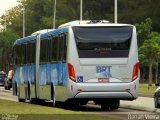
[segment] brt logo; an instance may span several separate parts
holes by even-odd
[[[98,73],[105,72],[109,72],[110,73],[112,66],[97,66],[96,69],[97,74]]]

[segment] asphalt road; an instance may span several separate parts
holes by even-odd
[[[85,106],[81,106],[77,108],[71,110],[86,112],[89,114],[94,114],[105,115],[113,117],[118,118],[125,120],[133,120],[141,118],[148,120],[150,120],[150,116],[155,118],[151,120],[153,120],[160,119],[160,112],[158,112],[159,110],[155,109],[154,106],[153,102],[153,98],[141,97],[140,96],[137,100],[131,101],[121,101],[121,106],[118,110],[102,111],[98,105],[95,105],[91,102]],[[14,96],[12,95],[12,91],[6,90],[5,91],[3,87],[0,87],[0,99],[12,100],[13,101],[18,101],[16,96]],[[45,103],[42,105],[48,106],[52,106],[52,103],[48,102],[46,103]]]

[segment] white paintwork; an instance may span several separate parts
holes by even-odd
[[[101,22],[93,24],[88,24],[87,25],[88,21],[82,21],[80,25],[80,21],[74,21],[62,25],[58,28],[67,27],[68,29],[68,38],[67,59],[67,63],[71,63],[74,67],[75,72],[76,76],[83,76],[84,81],[82,82],[84,83],[76,83],[71,80],[68,77],[67,89],[66,93],[68,96],[65,100],[75,98],[78,96],[78,98],[89,98],[94,96],[94,98],[116,98],[114,97],[121,99],[136,99],[138,96],[139,80],[140,72],[137,79],[133,81],[132,80],[133,67],[138,61],[139,63],[138,56],[137,43],[136,28],[132,25],[126,24],[122,24],[106,23],[108,22],[103,23]],[[128,58],[88,58],[90,59],[84,58],[79,58],[76,43],[74,38],[74,34],[72,28],[72,26],[94,27],[105,26],[133,26],[133,30],[131,43],[130,50]],[[110,78],[110,83],[99,83],[97,78],[96,77],[96,66],[112,66],[111,72],[113,76],[117,76],[116,77]],[[118,94],[123,94],[118,96],[120,97],[117,97]],[[71,90],[71,85],[73,88],[73,90]],[[83,91],[81,92],[77,91],[79,90]],[[136,90],[133,89],[136,87]],[[104,97],[104,96],[108,96],[109,97]]]
[[[30,35],[38,35],[49,32],[55,30],[53,29],[43,29],[45,30],[40,30],[33,33]]]

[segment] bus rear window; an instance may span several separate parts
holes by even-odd
[[[75,27],[72,27],[74,34],[78,51],[79,57],[82,58],[123,58],[128,57],[131,41],[132,34],[133,28],[132,26],[110,27],[79,27],[73,26]]]

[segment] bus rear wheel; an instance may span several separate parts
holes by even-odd
[[[110,99],[112,100],[106,100],[105,102],[101,102],[101,109],[104,110],[115,110],[119,108],[120,104],[120,100],[116,100]]]
[[[18,98],[18,101],[21,102],[25,102],[25,99]]]
[[[101,110],[106,111],[110,110],[109,109],[109,107],[108,103],[101,103]]]
[[[115,110],[119,108],[120,104],[120,100],[116,100],[112,101],[110,108],[110,109]]]

